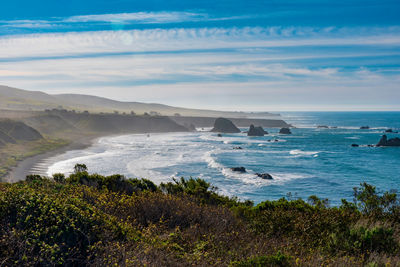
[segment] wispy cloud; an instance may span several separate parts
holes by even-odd
[[[188,21],[205,20],[209,19],[208,15],[202,13],[180,12],[138,12],[134,13],[124,13],[110,14],[88,15],[74,16],[63,19],[62,22],[76,22],[100,22],[123,23],[136,22],[150,24],[155,24],[174,23]]]
[[[92,15],[81,15],[61,18],[59,17],[37,20],[0,20],[0,26],[3,30],[0,34],[6,35],[8,33],[14,34],[17,29],[43,29],[54,30],[67,29],[74,30],[75,27],[91,30],[94,26],[98,26],[102,24],[111,26],[117,29],[121,29],[125,26],[143,25],[150,24],[156,25],[161,24],[165,26],[166,24],[191,22],[224,21],[256,18],[256,15],[224,16],[211,16],[206,13],[168,11],[163,11],[159,12],[145,12],[123,13],[98,14]]]
[[[400,27],[384,28],[371,28],[367,30],[363,28],[346,28],[334,29],[330,28],[278,27],[246,27],[244,28],[182,28],[115,31],[54,33],[10,36],[0,37],[0,58],[51,56],[58,55],[75,55],[91,53],[149,52],[160,51],[180,51],[198,49],[229,49],[285,47],[320,46],[389,46],[400,46]]]
[[[213,108],[240,103],[244,105],[263,106],[279,103],[293,104],[300,102],[306,104],[315,101],[319,104],[340,103],[348,105],[355,102],[364,103],[374,100],[376,104],[398,105],[394,100],[400,97],[398,87],[400,83],[399,63],[400,53],[400,27],[231,27],[179,28],[157,28],[133,30],[76,32],[11,35],[0,37],[0,83],[32,90],[43,90],[51,93],[72,92],[93,94],[133,101],[155,101],[176,105],[186,104],[192,106],[201,101]],[[171,20],[210,19],[198,13],[172,14],[131,13],[72,17],[68,23],[115,22],[122,18],[127,21],[142,21],[148,23],[166,23]],[[384,56],[389,67],[381,63]],[[18,23],[35,24],[31,20]],[[43,28],[47,22],[42,20]]]

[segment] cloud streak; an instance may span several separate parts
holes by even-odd
[[[260,27],[246,27],[244,28],[182,28],[115,31],[55,33],[10,36],[0,37],[0,58],[30,57],[103,53],[146,52],[177,51],[199,49],[222,49],[255,48],[286,47],[319,46],[400,46],[400,27],[384,28],[372,28],[368,29],[360,28],[347,28],[335,29],[331,28],[275,27],[264,28]]]

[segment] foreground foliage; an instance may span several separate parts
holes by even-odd
[[[157,186],[145,179],[127,179],[120,175],[104,176],[88,173],[85,165],[76,165],[74,173],[67,177],[58,173],[51,179],[33,175],[27,177],[26,181],[13,184],[0,183],[0,265],[39,266],[68,265],[78,266],[95,265],[161,266],[319,266],[323,265],[340,266],[399,266],[400,206],[396,193],[379,194],[373,186],[364,183],[354,191],[355,201],[351,203],[344,201],[340,207],[329,207],[326,201],[313,196],[306,201],[299,199],[290,200],[266,201],[255,206],[249,201],[242,202],[237,199],[219,195],[209,183],[200,179],[182,179]]]

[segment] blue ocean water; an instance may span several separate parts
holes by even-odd
[[[153,134],[149,136],[141,134],[107,137],[101,138],[90,148],[78,151],[70,151],[53,159],[54,164],[50,166],[47,173],[70,172],[76,163],[85,163],[91,172],[106,174],[120,173],[130,177],[140,177],[150,179],[157,183],[171,181],[171,177],[200,177],[212,183],[224,194],[237,196],[243,199],[251,199],[257,203],[267,199],[278,199],[286,196],[289,191],[293,195],[305,199],[311,195],[328,198],[332,205],[339,205],[342,198],[352,200],[353,187],[358,186],[364,181],[377,186],[381,190],[400,190],[400,147],[350,147],[354,142],[361,145],[376,144],[387,128],[400,130],[400,112],[289,112],[282,114],[283,118],[298,128],[292,129],[292,135],[279,135],[277,129],[266,129],[270,134],[263,137],[248,137],[245,133],[233,134],[225,134],[221,137],[209,132]],[[275,180],[264,180],[256,176],[255,172],[271,174]],[[243,174],[232,172],[229,168],[240,166],[247,168],[247,173]],[[317,125],[334,126],[338,128],[320,129]],[[369,130],[360,130],[360,126],[370,126]],[[400,134],[387,134],[391,137],[400,136]],[[232,149],[239,146],[243,149]]]

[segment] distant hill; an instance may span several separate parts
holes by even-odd
[[[129,113],[132,111],[138,114],[144,114],[145,112],[153,114],[158,114],[169,116],[177,115],[186,116],[217,117],[238,118],[279,118],[279,115],[266,112],[255,113],[239,112],[230,112],[211,110],[190,109],[170,106],[161,104],[133,102],[123,102],[95,96],[75,94],[66,94],[52,95],[37,91],[30,91],[4,86],[0,86],[0,109],[15,110],[26,110],[39,111],[47,109],[60,108],[79,111],[86,111],[99,113],[102,112],[113,112],[115,111]]]

